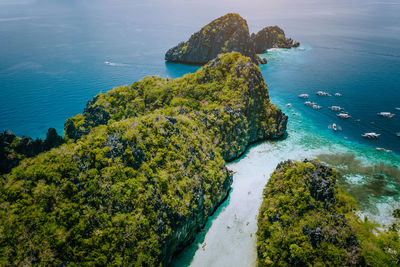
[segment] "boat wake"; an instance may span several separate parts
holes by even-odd
[[[127,64],[121,63],[117,63],[106,61],[104,63],[105,65],[114,66],[119,66],[121,67],[126,66],[130,66]]]

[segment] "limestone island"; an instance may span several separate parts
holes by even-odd
[[[279,138],[286,132],[287,116],[270,102],[267,86],[257,65],[249,58],[237,53],[221,54],[196,72],[176,79],[167,79],[155,76],[145,78],[128,86],[117,87],[106,93],[101,93],[89,102],[83,113],[69,119],[65,123],[65,143],[35,157],[23,159],[10,173],[3,176],[0,183],[0,241],[1,245],[0,262],[6,266],[34,265],[59,266],[63,265],[106,266],[166,266],[177,252],[192,241],[219,204],[226,198],[232,184],[232,173],[225,167],[226,162],[238,158],[251,143],[261,140]]]
[[[356,200],[341,188],[338,183],[339,173],[334,169],[323,164],[317,160],[312,161],[304,160],[303,162],[289,161],[280,163],[270,178],[263,192],[263,202],[259,210],[257,238],[258,266],[400,266],[400,238],[398,233],[400,229],[400,210],[395,210],[393,215],[398,220],[385,230],[380,229],[378,224],[360,219],[356,214],[358,208]]]
[[[243,55],[251,58],[255,64],[264,64],[268,62],[265,58],[260,58],[257,54],[263,53],[270,48],[288,48],[300,46],[300,42],[295,42],[291,39],[285,37],[284,31],[277,26],[266,27],[257,33],[250,36],[249,29],[246,20],[237,14],[229,13],[213,21],[205,26],[199,31],[193,34],[187,42],[182,42],[167,51],[164,59],[169,62],[175,62],[188,64],[203,65],[216,57],[219,53],[235,52],[239,52]]]

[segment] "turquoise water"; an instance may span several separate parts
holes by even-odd
[[[232,163],[228,164],[228,168],[234,171],[232,190],[229,197],[208,221],[203,232],[199,233],[195,241],[177,256],[172,266],[256,266],[256,238],[258,210],[262,201],[262,192],[270,176],[279,162],[290,159],[299,160],[316,158],[323,154],[333,155],[350,153],[362,161],[365,166],[371,166],[380,161],[399,166],[400,162],[400,157],[392,154],[380,154],[366,145],[359,145],[351,141],[339,138],[332,138],[329,133],[320,133],[312,121],[307,121],[305,115],[295,107],[291,109],[283,108],[288,113],[294,111],[300,115],[290,115],[288,129],[289,135],[286,139],[279,141],[268,141],[251,147],[243,157]],[[375,175],[371,176],[354,172],[347,175],[338,182],[347,189],[359,200],[360,209],[358,213],[361,218],[367,217],[383,225],[389,225],[394,219],[392,215],[393,210],[400,207],[400,195],[399,180],[393,180],[391,176],[386,179],[379,178],[379,187],[371,187]],[[273,98],[274,102],[282,105],[282,99]]]

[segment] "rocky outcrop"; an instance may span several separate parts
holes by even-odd
[[[236,74],[236,78],[246,77],[246,81],[243,81],[245,90],[243,90],[240,101],[244,104],[242,107],[234,108],[230,106],[223,108],[210,111],[204,110],[202,113],[202,120],[208,129],[216,128],[214,143],[218,145],[221,149],[221,153],[226,161],[231,161],[236,159],[242,155],[250,144],[267,139],[277,139],[283,136],[285,132],[288,118],[284,113],[269,101],[268,89],[258,68],[249,60],[245,61],[238,61],[231,71]],[[204,71],[208,72],[223,67],[222,61],[225,56],[219,56],[204,67]]]
[[[99,95],[89,102],[82,115],[78,115],[67,120],[65,126],[66,137],[76,140],[96,126],[107,123],[108,119],[120,120],[123,113],[125,117],[136,117],[160,107],[177,107],[176,101],[187,103],[172,111],[178,114],[190,114],[193,119],[199,120],[207,127],[215,145],[221,148],[221,154],[226,161],[231,161],[239,157],[251,143],[268,139],[276,139],[281,137],[285,134],[288,117],[278,108],[271,103],[268,93],[268,88],[259,69],[250,58],[244,57],[238,52],[219,55],[194,74],[190,74],[178,79],[163,79],[159,77],[149,77],[142,81],[137,82],[130,87],[124,87],[116,88],[108,93]],[[119,103],[120,107],[116,109],[112,103]],[[167,91],[168,97],[164,96],[163,90]],[[158,97],[150,97],[158,94]]]
[[[362,246],[357,236],[363,231],[357,233],[362,227],[358,226],[353,213],[355,200],[341,191],[337,183],[338,176],[335,170],[322,164],[318,161],[306,160],[302,162],[288,161],[279,164],[266,185],[263,195],[263,202],[259,212],[257,238],[258,262],[259,266],[317,266],[321,265],[350,266],[366,265]]]
[[[250,57],[256,64],[266,63],[266,61],[258,57],[255,52],[253,44],[251,40],[247,23],[244,19],[237,14],[232,14],[230,13],[215,20],[205,26],[199,31],[193,34],[187,42],[182,42],[176,46],[167,51],[165,56],[165,60],[171,62],[176,62],[202,65],[215,58],[221,53],[234,52],[240,52],[242,55]]]
[[[14,135],[14,133],[10,131],[5,131],[2,133],[0,133],[0,174],[8,173],[13,167],[17,166],[22,159],[32,157],[42,152],[47,151],[62,144],[65,140],[60,136],[59,136],[54,128],[49,128],[45,140],[42,140],[38,138],[35,140],[29,137],[23,136],[20,138]]]
[[[169,62],[176,62],[181,63],[203,65],[207,62],[217,57],[218,53],[239,52],[243,55],[250,57],[255,64],[264,64],[268,61],[264,58],[260,58],[257,54],[265,53],[266,50],[272,48],[287,48],[298,47],[300,43],[292,40],[291,38],[286,38],[283,30],[277,26],[270,26],[266,27],[257,33],[250,36],[247,22],[239,15],[230,13],[215,20],[205,26],[199,31],[193,34],[187,42],[181,42],[176,46],[168,50],[165,56],[165,60]]]
[[[298,47],[301,43],[294,41],[290,38],[286,38],[285,34],[283,30],[277,26],[268,26],[259,31],[257,34],[252,33],[251,39],[254,45],[255,51],[258,54],[265,53],[266,49],[277,48],[287,48]]]
[[[84,135],[89,133],[89,129],[97,126],[106,124],[110,118],[110,116],[107,111],[105,111],[102,107],[97,105],[93,105],[96,101],[98,97],[94,97],[91,101],[88,101],[86,106],[82,115],[67,119],[64,125],[64,130],[67,137],[76,141]]]

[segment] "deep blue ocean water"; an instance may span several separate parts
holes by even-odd
[[[400,111],[394,109],[400,105],[400,3],[391,0],[317,1],[312,0],[290,1],[269,1],[255,0],[247,1],[149,0],[145,1],[117,0],[54,1],[46,0],[0,0],[0,129],[10,129],[18,135],[38,136],[43,138],[48,127],[54,127],[61,133],[65,119],[83,111],[85,103],[100,91],[104,92],[116,86],[129,84],[147,75],[178,77],[188,72],[194,72],[199,67],[164,63],[165,51],[179,42],[188,39],[191,34],[213,19],[230,12],[238,12],[247,20],[251,31],[257,31],[267,25],[280,25],[288,36],[300,41],[304,50],[271,51],[266,54],[270,62],[260,68],[269,87],[270,96],[291,104],[305,115],[298,120],[311,120],[321,132],[329,132],[333,138],[347,138],[352,141],[370,145],[372,149],[383,147],[400,153],[400,138],[394,134],[400,131]],[[303,105],[303,101],[296,96],[301,93],[309,93],[312,99],[324,107],[317,112]],[[342,105],[353,117],[346,121],[338,120],[335,113],[327,108],[332,105]],[[322,98],[314,95],[319,89],[332,93],[339,92],[343,94],[342,98],[328,97]],[[359,135],[370,130],[381,134],[380,140],[365,140]],[[393,119],[386,119],[376,116],[379,111],[398,113]],[[343,128],[343,132],[335,133],[327,128],[334,121]],[[105,61],[114,63],[108,66]]]

